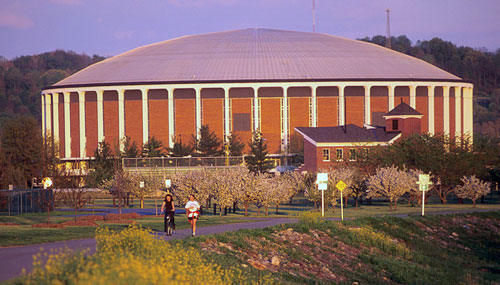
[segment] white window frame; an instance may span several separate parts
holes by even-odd
[[[343,153],[343,149],[341,148],[337,148],[336,151],[336,161],[343,161],[344,158]],[[339,150],[340,152],[340,160],[339,157]]]
[[[322,150],[322,159],[323,161],[330,161],[330,150],[329,148],[325,148],[323,149]],[[325,160],[325,155],[328,158]]]

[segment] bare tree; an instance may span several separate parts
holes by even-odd
[[[131,175],[123,170],[124,169],[117,164],[114,169],[114,176],[109,180],[103,184],[103,188],[109,190],[112,195],[118,198],[118,210],[120,217],[122,213],[122,203],[128,193],[130,193],[135,186],[134,183],[135,182]]]
[[[74,188],[67,188],[59,190],[61,195],[62,204],[66,205],[74,209],[75,215],[75,221],[76,221],[78,213],[78,209],[79,210],[85,207],[90,201],[90,197],[87,193],[86,188],[76,187]]]

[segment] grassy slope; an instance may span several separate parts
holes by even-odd
[[[258,276],[270,273],[281,283],[337,283],[386,284],[390,283],[413,284],[500,284],[500,212],[402,218],[387,217],[381,218],[364,218],[347,222],[343,224],[335,222],[309,222],[257,230],[246,230],[225,234],[173,242],[202,249],[214,261],[224,266],[239,265],[244,270],[253,271]],[[273,265],[271,259],[280,260],[280,265]]]

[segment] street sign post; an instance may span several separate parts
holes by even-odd
[[[341,219],[343,222],[343,191],[347,186],[347,184],[341,180],[339,180],[339,182],[335,185],[338,190],[340,191],[341,209]]]
[[[428,174],[419,174],[419,180],[420,181],[416,182],[419,186],[419,191],[423,192],[422,193],[422,216],[426,215],[425,214],[425,192],[429,190],[430,186],[430,185],[434,184],[430,181],[430,175]]]
[[[322,195],[322,217],[324,217],[324,191],[327,190],[328,174],[326,173],[318,173],[317,176],[316,184],[318,184],[318,190],[321,191]]]

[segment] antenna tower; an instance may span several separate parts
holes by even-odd
[[[390,9],[386,9],[387,16],[386,31],[386,47],[390,49],[391,49],[391,43],[390,26]]]
[[[312,24],[313,32],[315,32],[315,0],[312,0]]]

